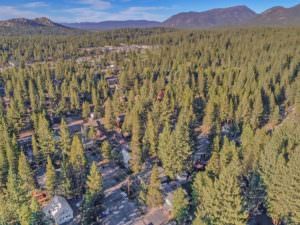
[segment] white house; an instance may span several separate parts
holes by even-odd
[[[73,219],[73,211],[72,209],[66,200],[66,199],[60,196],[54,196],[50,202],[43,208],[43,212],[44,212],[46,216],[54,219],[55,223],[59,225],[67,222]]]

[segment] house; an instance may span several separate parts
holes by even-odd
[[[117,77],[115,76],[110,76],[112,77],[107,77],[106,80],[109,87],[111,89],[117,88],[117,86],[119,82]]]
[[[66,199],[60,196],[54,196],[50,202],[43,208],[43,211],[47,217],[54,219],[55,223],[59,225],[67,222],[73,219],[73,211],[72,209],[66,200]]]

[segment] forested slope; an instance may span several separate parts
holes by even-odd
[[[79,140],[76,135],[69,150],[70,139],[55,140],[51,126],[53,117],[64,117],[71,113],[82,115],[85,120],[91,108],[96,116],[103,119],[107,131],[114,131],[116,117],[125,113],[125,119],[121,131],[130,134],[131,159],[130,163],[133,174],[138,174],[146,161],[159,162],[171,180],[186,170],[193,178],[189,213],[194,219],[194,224],[244,224],[259,208],[263,208],[276,224],[300,224],[299,128],[300,94],[300,30],[295,28],[267,29],[255,28],[206,31],[176,31],[163,29],[118,31],[71,36],[4,37],[0,38],[0,51],[3,70],[0,74],[0,85],[5,88],[5,96],[1,98],[0,167],[0,200],[3,205],[0,209],[0,222],[26,221],[32,215],[37,216],[37,209],[28,207],[31,200],[29,193],[37,184],[26,185],[33,172],[28,165],[26,170],[20,169],[24,161],[16,139],[25,127],[33,129],[34,162],[45,169],[47,160],[51,172],[51,158],[55,165],[67,165],[55,185],[55,189],[66,196],[77,196],[83,193],[87,174],[85,160]],[[86,56],[87,52],[81,49],[110,45],[141,44],[153,47],[141,52],[106,52],[100,58],[81,63],[74,61],[79,57]],[[196,151],[195,144],[199,132],[209,138],[212,155],[204,172],[193,172],[192,156]],[[105,79],[114,73],[106,67],[112,64],[118,69],[118,88],[111,91]],[[224,134],[222,127],[229,126],[231,135]],[[6,68],[12,59],[16,62],[16,66]],[[42,61],[51,61],[51,63],[38,63]]]

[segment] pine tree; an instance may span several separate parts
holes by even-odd
[[[89,103],[85,101],[84,103],[83,101],[82,108],[82,116],[84,119],[88,119],[90,112],[90,108]]]
[[[240,186],[238,177],[240,172],[240,164],[237,155],[233,155],[233,156],[230,162],[222,167],[221,172],[218,178],[213,180],[208,177],[207,174],[198,174],[195,180],[194,187],[196,195],[198,199],[198,208],[196,218],[194,222],[195,225],[202,224],[230,225],[241,225],[245,223],[247,216],[244,211],[242,199]]]
[[[73,138],[71,146],[70,157],[70,162],[73,167],[77,170],[81,170],[85,167],[86,163],[86,159],[84,153],[84,149],[81,141],[78,135],[75,135]]]
[[[61,148],[64,155],[66,156],[70,156],[70,142],[71,144],[69,129],[67,124],[64,119],[62,119],[60,127],[60,148]]]
[[[31,217],[32,213],[30,207],[27,205],[24,204],[20,207],[19,212],[19,217],[20,225],[31,225]]]
[[[162,162],[163,167],[167,175],[172,176],[170,177],[174,176],[172,169],[172,164],[173,162],[171,157],[173,157],[173,147],[172,149],[173,146],[171,141],[173,140],[171,137],[171,132],[170,127],[168,123],[167,122],[162,132],[159,137],[159,142],[158,149],[159,157]]]
[[[105,104],[105,113],[104,122],[106,129],[110,130],[113,129],[115,121],[114,119],[114,115],[113,111],[112,104],[111,100],[108,98]]]
[[[185,171],[189,169],[189,164],[188,162],[190,158],[192,151],[192,144],[190,130],[189,124],[184,120],[186,119],[182,115],[181,113],[181,116],[178,121],[174,133],[172,140],[174,153],[173,156],[174,157],[172,161],[173,163],[173,172],[176,173],[180,173]]]
[[[44,157],[47,157],[49,154],[54,152],[55,150],[55,145],[52,133],[49,128],[49,124],[47,120],[43,114],[40,114],[38,120],[38,128],[36,132],[37,132],[39,146]]]
[[[72,191],[71,169],[67,161],[63,161],[62,167],[61,170],[62,171],[61,174],[60,185],[63,192],[66,197],[68,197],[72,196],[73,192]]]
[[[17,161],[17,153],[15,147],[17,146],[13,146],[13,144],[9,139],[6,143],[6,155],[9,167],[11,169],[15,171],[17,171],[16,165]]]
[[[18,168],[18,174],[20,178],[20,182],[23,189],[25,191],[29,194],[30,194],[30,192],[34,190],[35,186],[35,183],[32,171],[25,155],[22,151],[19,157]]]
[[[56,183],[56,172],[52,163],[50,156],[47,157],[46,174],[46,184],[45,182],[46,188],[47,190],[50,195],[53,195],[55,191]]]
[[[69,161],[72,168],[72,174],[74,185],[76,188],[74,193],[78,195],[80,195],[84,186],[85,176],[85,172],[86,160],[82,143],[77,135],[73,137],[73,139],[71,147],[70,157]]]
[[[157,166],[155,165],[152,169],[150,180],[150,182],[148,186],[147,199],[147,206],[151,208],[160,206],[163,202],[163,198],[162,194],[160,190],[160,186],[159,173]]]
[[[103,142],[101,146],[101,153],[103,158],[109,160],[110,160],[112,156],[111,155],[111,148],[110,144],[107,140]]]
[[[38,109],[37,100],[37,96],[33,81],[31,80],[30,79],[29,86],[29,91],[30,103],[32,110],[32,111],[36,111]]]
[[[205,110],[205,115],[203,119],[203,131],[206,132],[210,132],[213,128],[215,124],[217,118],[216,111],[216,106],[215,102],[211,99],[210,99],[207,104]]]
[[[86,181],[87,189],[88,193],[92,196],[101,195],[103,191],[103,185],[102,176],[100,172],[99,172],[95,162],[93,162],[91,168],[90,167],[90,172],[87,178],[87,183]]]
[[[148,147],[149,153],[152,157],[156,157],[158,153],[158,134],[157,129],[154,123],[152,114],[150,113],[148,113],[148,117],[147,122],[145,134],[143,140],[144,145]]]
[[[259,93],[259,96],[254,100],[253,109],[252,113],[251,124],[253,128],[257,128],[261,125],[262,119],[263,114],[264,110],[262,99],[261,95]]]
[[[188,211],[189,201],[188,201],[186,192],[182,188],[178,188],[173,194],[174,195],[173,202],[172,214],[175,219],[180,223],[185,219],[188,214]]]
[[[134,173],[136,173],[140,172],[142,165],[142,157],[141,138],[141,128],[139,115],[136,111],[133,117],[132,130],[132,137],[130,146],[131,148],[131,157],[130,161],[131,169]]]
[[[19,212],[20,212],[21,206],[23,204],[27,201],[27,195],[24,194],[21,187],[20,186],[19,180],[17,174],[11,169],[10,168],[8,175],[7,181],[5,194],[7,199],[6,201],[3,201],[8,203],[7,207],[3,208],[5,209],[7,214],[11,221],[17,221]]]

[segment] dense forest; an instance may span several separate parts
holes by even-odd
[[[94,117],[101,119],[108,133],[118,129],[128,137],[131,152],[130,173],[132,177],[140,173],[148,162],[153,166],[150,181],[147,187],[140,187],[140,202],[151,208],[159,206],[162,202],[157,167],[161,166],[169,179],[174,180],[179,173],[187,172],[191,178],[187,186],[176,191],[173,215],[178,224],[233,225],[245,224],[258,211],[263,212],[277,225],[300,224],[300,58],[300,28],[268,28],[226,29],[202,31],[162,29],[138,29],[53,36],[49,35],[0,37],[0,86],[1,90],[0,111],[0,212],[0,224],[47,224],[40,207],[30,193],[39,188],[36,178],[42,167],[46,172],[46,190],[50,196],[58,193],[69,199],[83,196],[81,224],[95,223],[94,214],[103,199],[102,178],[94,163],[88,163],[80,135],[70,135],[65,119],[72,113],[88,121],[91,111]],[[197,137],[200,133],[209,140],[210,158],[204,170],[195,171],[193,167],[193,156],[196,151]],[[33,130],[31,145],[33,156],[31,160],[18,141],[22,132]],[[112,143],[105,141],[101,144],[99,153],[104,159],[117,160]],[[143,50],[123,51],[102,51],[101,46],[146,46]],[[112,90],[106,80],[110,77],[118,77],[118,86]],[[59,139],[52,127],[56,123],[60,123]],[[126,117],[119,128],[115,121],[122,115]],[[89,137],[96,131],[89,129]]]

